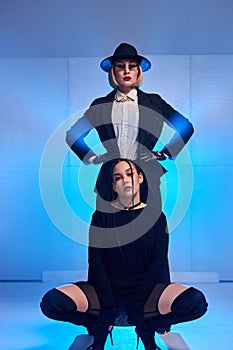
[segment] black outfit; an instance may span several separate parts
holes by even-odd
[[[89,265],[88,282],[94,286],[100,300],[101,306],[101,318],[104,323],[114,323],[115,301],[124,295],[126,300],[130,300],[127,311],[133,312],[135,316],[143,318],[143,308],[152,291],[156,284],[164,284],[164,288],[170,282],[167,257],[168,247],[168,240],[167,225],[165,215],[162,213],[157,221],[158,214],[154,209],[147,207],[142,209],[130,210],[119,210],[113,209],[111,213],[108,208],[107,212],[96,211],[93,215],[90,232]],[[150,222],[150,228],[145,231],[144,222]],[[124,237],[128,234],[127,239],[132,241],[125,245]],[[135,239],[135,235],[136,229],[140,234],[139,238]],[[98,228],[105,228],[104,232],[98,230]],[[102,248],[101,245],[107,247],[109,244],[110,248]],[[154,307],[156,310],[156,300],[154,300]],[[116,228],[109,233],[110,228]],[[142,213],[144,218],[139,220]]]
[[[139,112],[139,127],[137,139],[138,145],[137,153],[138,157],[135,161],[141,168],[144,174],[148,184],[149,197],[147,203],[161,211],[160,184],[160,178],[166,171],[164,167],[154,158],[144,162],[142,155],[146,152],[150,155],[160,137],[164,123],[169,125],[174,130],[174,134],[169,142],[161,151],[168,155],[172,160],[176,157],[189,140],[194,131],[193,127],[189,120],[175,110],[157,94],[146,93],[139,89],[137,89]],[[93,101],[89,109],[85,112],[84,116],[75,123],[67,133],[66,137],[66,141],[77,156],[83,161],[87,161],[91,156],[95,156],[95,154],[86,143],[85,138],[94,127],[98,133],[100,139],[107,152],[106,162],[109,158],[112,161],[103,164],[98,177],[96,185],[97,191],[101,197],[106,201],[112,201],[111,184],[111,164],[113,160],[121,157],[118,146],[113,124],[111,118],[112,107],[116,91],[116,89],[104,97],[99,98]],[[147,198],[147,194],[142,194],[141,201],[146,202]]]
[[[145,344],[148,336],[153,348],[153,334],[161,328],[169,329],[172,324],[193,320],[200,317],[206,312],[207,304],[204,295],[198,290],[194,288],[189,288],[179,295],[172,303],[170,313],[163,315],[159,313],[157,306],[160,295],[170,282],[167,261],[168,239],[166,219],[163,213],[158,218],[143,234],[130,242],[121,246],[124,235],[135,221],[135,228],[139,226],[139,232],[141,228],[145,229],[145,220],[150,220],[158,215],[154,209],[146,207],[142,209],[128,210],[116,210],[105,212],[96,211],[93,215],[90,231],[89,264],[88,281],[76,283],[87,296],[89,307],[86,313],[77,312],[77,307],[73,300],[59,290],[53,289],[45,294],[41,303],[41,310],[48,317],[58,320],[70,322],[79,325],[83,325],[92,330],[95,337],[95,349],[100,343],[103,350],[108,331],[108,326],[114,324],[116,317],[120,315],[126,316],[127,324],[136,326],[136,331]],[[140,217],[144,220],[140,226]],[[127,231],[121,231],[122,226]],[[101,246],[105,243],[105,249]],[[100,229],[104,228],[103,233]]]

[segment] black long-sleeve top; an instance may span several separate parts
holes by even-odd
[[[93,214],[90,231],[89,240],[89,263],[88,280],[95,288],[99,297],[102,308],[111,308],[114,302],[116,296],[127,294],[131,296],[130,301],[135,305],[144,305],[152,290],[156,283],[162,282],[169,283],[169,277],[167,256],[168,250],[168,237],[166,217],[163,213],[159,216],[156,210],[148,207],[132,210],[113,210],[106,213],[97,211]]]

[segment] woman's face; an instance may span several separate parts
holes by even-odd
[[[135,84],[138,78],[139,71],[139,67],[138,63],[134,60],[130,60],[124,59],[122,60],[118,60],[114,62],[113,66],[113,70],[115,77],[116,80],[119,85],[118,89],[122,92],[126,93],[130,92],[133,87],[135,87]]]
[[[133,196],[139,196],[140,185],[143,181],[143,175],[140,173],[138,173],[133,163],[129,163],[125,161],[121,161],[115,165],[113,172],[113,189],[118,195],[119,199],[123,198],[124,199],[132,199]]]

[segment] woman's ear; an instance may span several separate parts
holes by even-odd
[[[138,174],[139,181],[140,185],[142,183],[144,179],[143,178],[143,174],[141,173]]]
[[[116,191],[116,187],[114,181],[112,184],[112,188],[115,193]]]

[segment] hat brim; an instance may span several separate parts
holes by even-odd
[[[109,72],[111,69],[113,63],[118,60],[125,59],[129,59],[136,60],[139,64],[141,67],[143,72],[148,71],[151,67],[151,63],[149,60],[142,56],[138,55],[119,55],[117,56],[111,56],[101,61],[100,66],[105,72]]]

